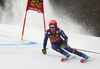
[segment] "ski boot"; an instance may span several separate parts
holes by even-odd
[[[80,60],[81,63],[85,62],[88,58],[91,58],[87,56],[88,55],[82,54],[82,57],[85,58]]]
[[[61,59],[62,63],[65,59],[66,61],[70,56],[70,54],[66,54],[68,55],[64,55],[67,57]]]

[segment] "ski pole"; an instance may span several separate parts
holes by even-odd
[[[76,50],[78,50],[91,53],[98,54],[100,54],[100,53],[91,51],[79,49]]]
[[[100,53],[91,51],[80,49],[74,48],[66,47],[66,48],[78,50],[91,53],[98,54],[100,54]]]

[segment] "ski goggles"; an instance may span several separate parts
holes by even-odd
[[[55,25],[50,25],[50,29],[52,26],[54,29]]]

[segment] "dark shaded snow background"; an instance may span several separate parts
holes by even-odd
[[[99,6],[100,8],[99,0],[73,0],[75,1],[71,0],[47,0],[47,2],[44,0],[44,6],[45,4],[44,11],[45,9],[46,24],[48,29],[48,21],[49,23],[50,19],[54,19],[57,20],[58,24],[58,26],[65,30],[66,28],[66,31],[73,33],[83,34],[88,35],[96,36],[100,36],[100,31],[97,29],[100,29],[100,11]],[[27,0],[0,0],[0,23],[13,24],[22,24],[24,19],[25,11],[27,3]],[[38,25],[41,25],[42,21],[40,23],[39,21],[40,24]],[[38,22],[35,22],[36,25],[37,24]],[[35,20],[34,17],[33,20]]]

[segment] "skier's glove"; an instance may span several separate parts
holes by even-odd
[[[70,48],[70,46],[68,45],[69,44],[63,43],[60,48]]]
[[[43,48],[42,51],[43,55],[44,54],[48,53],[46,52],[46,48]]]
[[[63,43],[60,48],[66,48],[66,43]]]

